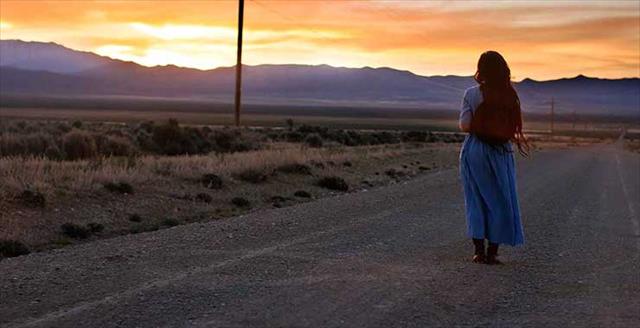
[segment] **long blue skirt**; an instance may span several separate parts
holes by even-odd
[[[511,144],[506,144],[502,147],[495,147],[482,142],[470,133],[464,141],[460,155],[460,171],[464,189],[468,237],[479,239],[488,239],[490,242],[515,246],[524,243],[516,186],[515,167],[515,162]]]

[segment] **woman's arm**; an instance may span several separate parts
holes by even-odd
[[[466,132],[470,132],[471,128],[471,122],[473,113],[473,109],[469,100],[469,89],[465,91],[462,103],[461,110],[459,118],[459,127],[461,131]]]
[[[462,132],[470,132],[471,130],[471,124],[466,122],[459,122],[459,127]]]

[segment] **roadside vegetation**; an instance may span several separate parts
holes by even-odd
[[[0,121],[0,259],[54,247],[61,247],[84,241],[169,228],[182,224],[236,217],[251,211],[289,206],[323,197],[396,183],[432,171],[456,166],[463,134],[423,131],[349,130],[297,124],[289,118],[278,128],[235,128],[183,125],[174,119],[163,122],[119,123],[4,120]],[[554,136],[536,135],[531,137],[534,149],[589,145],[595,142],[613,142],[613,137]],[[637,151],[637,138],[629,139],[626,144],[628,150]]]
[[[174,120],[159,123],[117,124],[87,122],[3,120],[0,124],[0,258],[23,254],[33,251],[122,234],[146,232],[187,223],[221,219],[264,208],[279,208],[329,195],[392,183],[439,168],[455,165],[461,135],[423,131],[368,131],[333,129],[318,126],[298,125],[291,119],[281,128],[251,128],[239,129],[204,126],[185,126]],[[397,174],[384,173],[391,170]]]

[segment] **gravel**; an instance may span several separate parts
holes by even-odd
[[[536,153],[531,160],[519,161],[519,190],[527,245],[519,248],[501,248],[502,266],[488,266],[470,263],[472,247],[465,235],[461,189],[456,169],[435,171],[416,179],[364,192],[351,193],[289,207],[258,212],[226,220],[192,224],[159,231],[128,235],[0,261],[0,327],[146,327],[169,326],[245,327],[415,327],[438,326],[582,326],[631,327],[640,325],[640,232],[638,226],[640,194],[640,156],[620,151],[616,145]]]

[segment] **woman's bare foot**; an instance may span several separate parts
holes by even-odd
[[[486,260],[485,255],[479,254],[481,255],[474,255],[472,259],[472,262],[475,263],[482,263],[482,264],[486,263]]]
[[[497,258],[499,245],[496,243],[489,243],[489,247],[487,249],[487,255],[485,263],[491,265],[499,265],[504,264],[499,260]]]
[[[487,256],[484,263],[488,264],[489,265],[501,265],[504,263],[502,262],[495,257],[497,256]]]
[[[475,249],[474,255],[472,259],[472,262],[477,263],[485,263],[486,258],[485,247],[484,239],[474,239],[476,238],[472,239]]]

